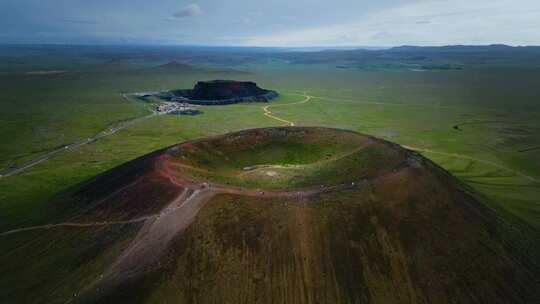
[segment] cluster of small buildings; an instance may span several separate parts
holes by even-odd
[[[156,107],[156,111],[160,114],[168,114],[191,115],[195,115],[200,113],[201,112],[197,109],[196,109],[189,104],[185,103],[173,102],[163,102]]]
[[[278,96],[278,92],[259,88],[255,82],[244,82],[228,80],[215,80],[213,81],[199,81],[193,89],[178,90],[147,91],[135,93],[132,95],[146,102],[153,103],[157,100],[162,101],[156,106],[155,111],[159,114],[196,115],[202,112],[196,108],[200,106],[225,105],[243,102],[266,102]],[[154,97],[149,100],[148,97]]]
[[[140,98],[144,98],[152,96],[154,96],[160,93],[160,92],[151,91],[149,92],[139,92],[132,94],[136,97]]]

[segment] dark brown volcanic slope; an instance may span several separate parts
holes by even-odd
[[[62,203],[79,205],[78,221],[123,221],[137,229],[113,245],[103,241],[107,246],[117,249],[83,259],[74,269],[89,265],[103,270],[79,272],[80,289],[70,292],[72,302],[82,303],[533,303],[539,299],[538,269],[515,248],[503,242],[500,234],[505,224],[466,191],[452,176],[419,155],[387,142],[352,132],[332,129],[291,127],[249,130],[181,144],[148,155],[101,175],[84,185]]]

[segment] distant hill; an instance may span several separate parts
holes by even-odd
[[[155,70],[159,70],[172,72],[177,71],[191,71],[189,72],[198,71],[206,71],[206,69],[197,67],[187,64],[181,63],[176,61],[172,61],[152,68],[150,69]]]
[[[452,65],[459,66],[461,70],[476,64],[486,66],[492,65],[507,66],[511,65],[533,67],[540,67],[540,47],[536,46],[516,47],[505,45],[493,45],[477,46],[457,45],[425,47],[405,45],[388,49],[372,50],[361,49],[345,50],[329,50],[317,52],[292,52],[276,55],[292,64],[334,64],[340,67],[365,69],[366,68],[395,66],[401,66],[406,69],[425,69],[418,66],[410,66],[410,62],[414,62],[421,58],[430,66],[441,67]]]
[[[148,69],[150,71],[159,71],[169,73],[202,73],[225,74],[248,74],[249,72],[229,68],[201,67],[175,61],[173,61]]]
[[[529,50],[535,50],[540,51],[540,47],[531,46],[521,47],[515,47],[507,45],[501,44],[495,44],[491,45],[459,45],[437,46],[412,46],[408,45],[396,47],[386,50],[380,52],[457,52],[455,53],[464,52],[464,53],[471,52],[507,52]]]
[[[248,81],[220,80],[213,80],[211,81],[200,81],[195,85],[193,89],[187,90],[181,90],[171,91],[175,95],[187,98],[192,102],[198,101],[202,104],[227,104],[239,102],[254,101],[267,101],[278,96],[277,92],[259,88],[256,83]]]

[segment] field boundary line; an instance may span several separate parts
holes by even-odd
[[[409,150],[422,153],[428,153],[442,155],[446,156],[474,161],[482,163],[493,166],[499,169],[509,172],[533,182],[540,183],[540,179],[525,174],[521,172],[488,160],[480,159],[461,154],[444,152],[436,151],[429,149],[405,145],[400,145]]]
[[[386,106],[410,107],[422,107],[438,109],[449,109],[462,110],[463,108],[459,106],[448,106],[432,104],[414,104],[396,103],[388,102],[366,101],[362,101],[358,99],[346,98],[339,98],[319,96],[310,96],[314,99],[330,100],[331,101],[345,102],[361,104],[379,105]],[[476,108],[483,111],[498,112],[504,112],[501,110],[481,107]]]

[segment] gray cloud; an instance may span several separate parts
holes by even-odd
[[[264,1],[242,0],[101,0],[95,1],[73,0],[0,0],[0,43],[28,43],[102,43],[111,44],[127,41],[131,43],[280,46],[333,46],[368,45],[387,46],[407,44],[439,45],[450,44],[480,44],[503,43],[514,45],[540,45],[540,0],[534,0],[356,0],[338,0],[339,5],[329,9],[328,0],[278,0]]]
[[[174,19],[175,18],[182,18],[198,16],[203,14],[204,13],[202,9],[201,9],[199,5],[194,3],[187,6],[186,6],[179,11],[173,14]]]
[[[392,37],[392,34],[388,32],[384,31],[380,32],[378,32],[372,35],[371,36],[372,39],[377,40],[381,40],[388,39]]]
[[[86,24],[95,25],[99,24],[99,22],[90,20],[86,20],[72,19],[63,19],[60,21],[68,23],[81,24]]]

